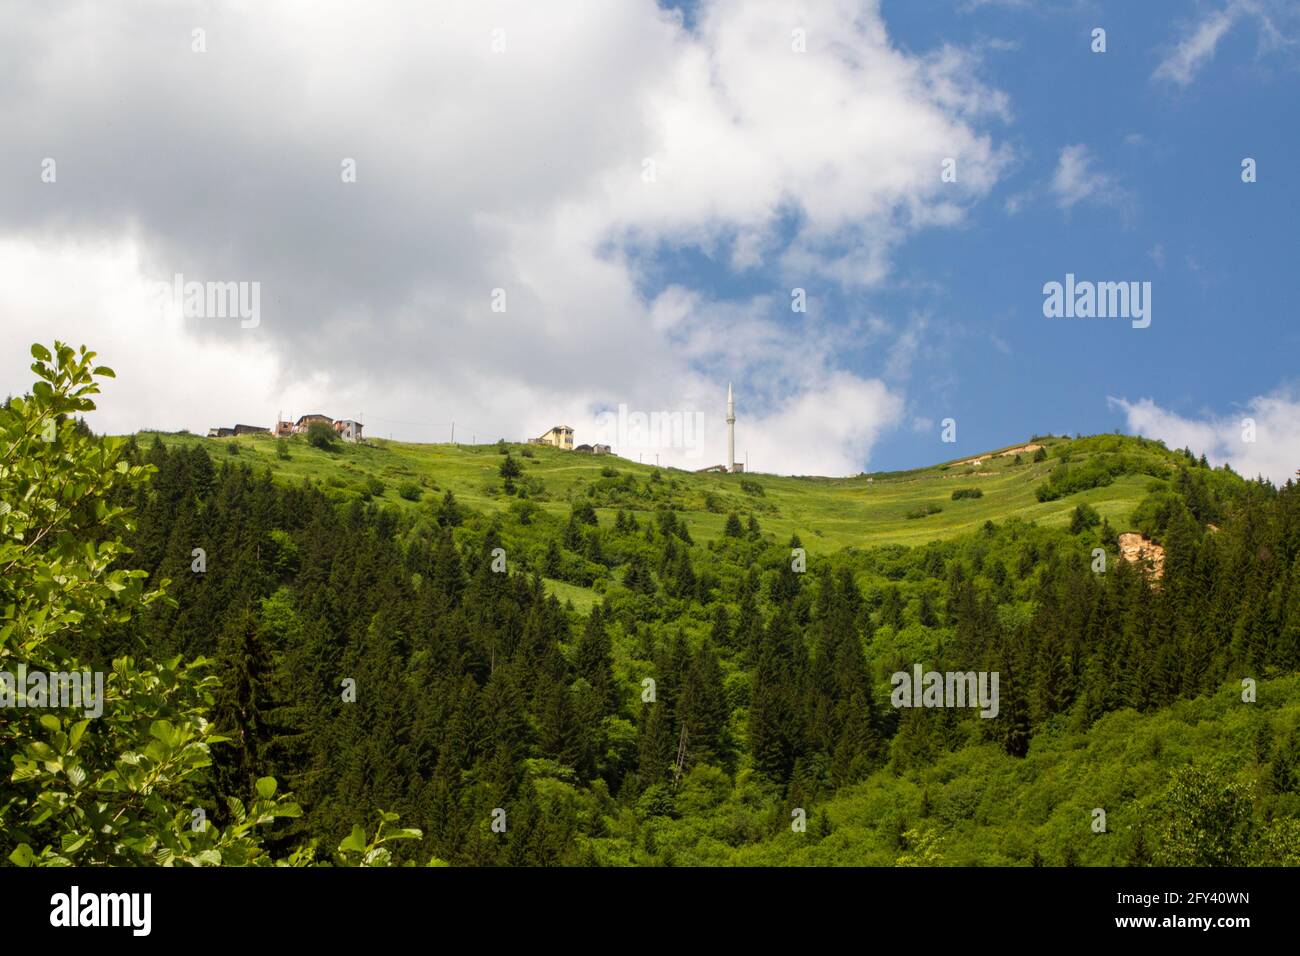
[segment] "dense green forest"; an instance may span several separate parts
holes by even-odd
[[[151,661],[151,698],[136,696],[149,736],[182,748],[178,720],[158,731],[147,707],[187,716],[199,749],[178,800],[114,777],[106,785],[183,832],[88,860],[111,862],[308,862],[373,850],[376,813],[404,839],[385,848],[382,861],[482,865],[866,864],[870,865],[1277,864],[1300,862],[1300,488],[1249,480],[1149,441],[1107,435],[1054,442],[1035,495],[1052,502],[1125,478],[1143,481],[1144,497],[1121,524],[1080,503],[1064,528],[1012,516],[924,545],[878,544],[812,553],[795,537],[765,530],[761,476],[720,515],[721,533],[699,538],[663,487],[673,473],[641,468],[572,487],[560,513],[529,500],[530,459],[518,445],[494,448],[502,508],[487,510],[418,487],[346,497],[311,477],[286,480],[215,443],[99,439],[57,397],[90,374],[60,352],[46,388],[4,410],[6,502],[41,485],[43,456],[88,457],[112,479],[86,493],[113,520],[94,519],[58,548],[114,546],[90,576],[131,572],[100,598],[94,627],[76,606],[56,639],[59,658],[121,673],[124,661]],[[77,863],[96,840],[59,839],[53,823],[95,802],[41,776],[60,752],[57,739],[40,752],[15,731],[0,734],[0,759],[15,771],[0,791],[0,851],[15,862],[52,855]],[[890,675],[919,663],[929,670],[998,672],[1002,701],[993,720],[970,709],[898,709],[891,705]],[[6,661],[21,647],[16,622],[35,635],[58,568],[1,586]],[[205,856],[182,834],[197,810],[221,833],[248,833],[240,850]],[[1118,557],[1116,533],[1139,529],[1166,549],[1161,573]],[[54,441],[20,447],[35,466],[18,476],[14,446],[43,406],[59,423]],[[587,609],[559,599],[555,582],[581,588],[599,580],[599,598]],[[28,525],[5,527],[9,547],[40,555]],[[183,708],[165,690],[192,682]],[[301,438],[276,451],[296,455]]]

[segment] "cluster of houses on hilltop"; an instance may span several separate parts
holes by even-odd
[[[335,420],[323,414],[314,413],[301,416],[296,422],[278,420],[274,428],[268,428],[238,424],[231,428],[219,427],[208,430],[208,437],[221,438],[252,434],[269,434],[280,437],[306,433],[310,427],[318,423],[333,429],[342,440],[352,443],[362,443],[363,424],[351,419]],[[551,447],[571,452],[600,455],[612,454],[611,446],[606,444],[574,444],[574,429],[567,425],[555,425],[538,437],[528,439],[528,444]],[[734,426],[736,420],[732,387],[729,382],[727,392],[726,420],[727,428],[727,459],[725,463],[699,470],[705,472],[741,473],[747,470],[744,464],[735,461]],[[1001,454],[1011,454],[1017,451],[1030,450],[1038,446],[1027,445],[1020,449],[1014,449]],[[970,459],[967,464],[981,465],[981,459]]]
[[[540,437],[528,439],[528,444],[550,446],[579,453],[596,454],[611,454],[611,446],[603,444],[581,444],[575,447],[573,441],[574,429],[566,425],[557,425],[550,429]]]
[[[302,416],[295,422],[279,420],[273,428],[237,424],[231,428],[217,427],[209,429],[207,437],[220,438],[254,434],[270,434],[280,438],[296,434],[305,434],[312,424],[319,423],[331,428],[345,441],[359,444],[362,440],[363,425],[355,420],[334,420],[325,415],[315,413]]]

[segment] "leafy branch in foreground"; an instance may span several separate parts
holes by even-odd
[[[153,467],[128,463],[121,440],[96,438],[73,416],[95,409],[96,377],[112,377],[112,370],[94,365],[95,353],[56,342],[53,351],[34,344],[32,370],[39,376],[29,396],[13,399],[0,412],[0,668],[15,703],[0,719],[0,765],[14,768],[0,795],[0,855],[16,865],[268,864],[254,829],[301,812],[269,777],[258,781],[252,807],[230,800],[231,825],[215,828],[200,808],[209,790],[210,747],[224,741],[209,720],[217,679],[200,675],[205,660],[152,662],[119,656],[104,675],[102,662],[81,662],[63,647],[74,637],[88,647],[109,628],[127,624],[156,602],[165,601],[165,579],[156,590],[144,590],[146,572],[115,568],[129,551],[121,539],[133,526],[124,501],[149,478]],[[96,674],[103,682],[98,714],[29,698],[14,673]]]
[[[336,855],[336,864],[342,866],[384,867],[390,865],[392,856],[391,850],[384,844],[399,840],[422,840],[423,834],[419,828],[396,828],[385,832],[386,827],[399,821],[399,814],[379,810],[379,820],[374,837],[368,841],[365,829],[359,824],[353,826],[350,834],[339,844]],[[435,858],[428,861],[430,866],[447,865]]]

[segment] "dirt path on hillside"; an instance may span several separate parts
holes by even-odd
[[[955,463],[955,465],[963,465],[982,462],[986,458],[1013,456],[1017,454],[1032,453],[1043,447],[1043,445],[1031,443],[994,454],[988,454],[974,457],[961,461]]]

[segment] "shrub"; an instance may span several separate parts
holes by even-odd
[[[605,465],[600,472],[601,476],[605,478],[616,478],[619,476],[619,472],[611,466]]]
[[[279,460],[290,460],[290,455],[289,444],[286,438],[281,437],[276,440],[276,455]]]
[[[338,439],[337,434],[332,427],[322,422],[313,422],[308,426],[307,439],[310,446],[327,451],[335,449]]]
[[[931,503],[907,512],[905,517],[909,519],[918,519],[939,513],[943,510],[941,506]]]
[[[748,479],[741,479],[740,484],[741,490],[748,494],[758,497],[765,497],[765,492],[761,484],[755,481]]]
[[[1225,766],[1185,766],[1174,771],[1172,781],[1163,800],[1164,814],[1160,821],[1159,862],[1168,866],[1193,866],[1212,867],[1243,866],[1249,862],[1257,844],[1252,808],[1255,797],[1253,781],[1237,781]]]
[[[1124,456],[1109,454],[1100,454],[1073,465],[1064,460],[1052,470],[1047,480],[1034,491],[1039,502],[1051,501],[1082,491],[1111,484],[1116,476],[1135,473],[1141,470],[1140,463]]]
[[[1036,463],[1042,462],[1046,460],[1048,456],[1047,451],[1045,447],[1039,447],[1035,452],[1032,460]]]
[[[981,498],[983,494],[982,490],[977,488],[961,488],[953,491],[951,496],[952,500],[973,499]]]
[[[365,480],[365,487],[367,492],[372,496],[378,497],[383,495],[385,490],[385,485],[382,480],[374,476],[368,476]]]
[[[1185,507],[1179,497],[1170,490],[1154,490],[1141,501],[1131,516],[1130,520],[1135,530],[1147,537],[1158,540],[1162,539],[1166,530],[1174,519]]]
[[[531,525],[536,516],[541,513],[541,509],[535,504],[529,501],[523,500],[512,503],[509,510],[516,518],[521,526]]]
[[[505,457],[502,461],[499,467],[499,474],[501,478],[508,480],[519,477],[522,473],[522,469],[518,462],[507,451]]]
[[[398,489],[398,493],[400,497],[408,501],[417,502],[421,499],[423,492],[419,485],[415,482],[411,480],[407,480],[400,483]]]
[[[1101,520],[1097,511],[1091,506],[1086,503],[1081,503],[1074,509],[1069,530],[1071,534],[1076,534],[1100,524]]]

